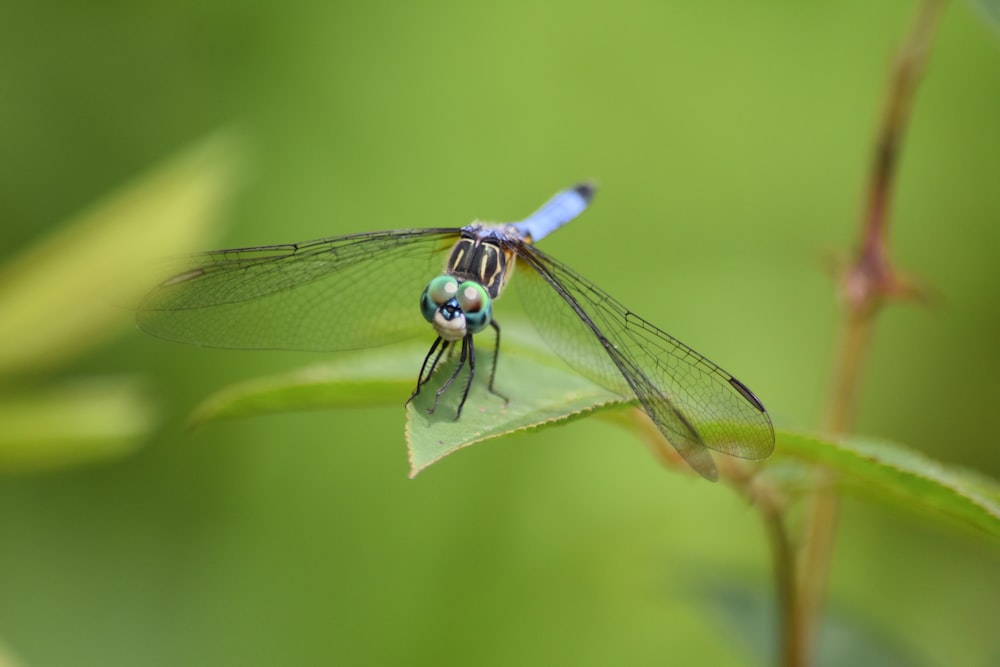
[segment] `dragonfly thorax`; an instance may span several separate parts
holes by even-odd
[[[476,281],[486,289],[490,297],[496,299],[501,295],[514,268],[516,256],[511,248],[503,244],[502,239],[509,234],[517,234],[516,230],[511,227],[491,226],[478,223],[463,228],[461,236],[452,249],[446,265],[446,272],[460,279]]]
[[[477,334],[488,326],[492,318],[492,300],[486,289],[479,283],[473,280],[460,281],[454,276],[445,274],[431,280],[421,297],[421,311],[424,317],[434,328],[440,338],[446,341],[453,342],[461,340],[470,334]]]

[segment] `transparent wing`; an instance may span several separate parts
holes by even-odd
[[[536,275],[524,271],[516,278],[525,308],[544,339],[571,366],[600,385],[627,396],[633,394],[669,442],[694,469],[711,480],[718,475],[708,449],[747,459],[766,458],[774,447],[773,426],[763,406],[744,384],[703,356],[635,314],[585,278],[525,242],[510,239],[518,255],[518,268],[530,267]]]
[[[428,326],[419,313],[419,297],[427,282],[443,270],[444,255],[461,232],[459,228],[386,231],[343,236],[295,244],[214,251],[193,256],[190,268],[161,283],[142,300],[137,315],[137,325],[147,332],[166,339],[207,346],[248,349],[279,349],[334,351],[382,345],[428,331]]]

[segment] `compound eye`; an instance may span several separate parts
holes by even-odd
[[[482,285],[472,281],[467,281],[458,286],[457,300],[465,316],[469,333],[478,333],[488,326],[492,317],[492,300]]]
[[[467,281],[459,285],[457,297],[460,306],[466,314],[478,312],[484,309],[490,303],[490,298],[484,287],[477,283],[472,281]]]
[[[458,281],[450,276],[443,275],[432,279],[422,294],[420,305],[423,316],[429,322],[433,322],[435,314],[439,307],[455,297],[459,291]]]
[[[459,290],[459,285],[456,279],[450,276],[438,276],[429,282],[426,292],[430,299],[439,307],[451,299],[455,297]]]

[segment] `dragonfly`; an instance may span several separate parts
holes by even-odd
[[[428,324],[437,335],[423,361],[411,399],[425,387],[445,356],[459,355],[453,372],[438,388],[431,411],[467,367],[456,419],[460,417],[476,372],[475,336],[491,328],[496,338],[488,384],[491,392],[499,361],[500,329],[492,310],[515,272],[522,305],[540,336],[576,373],[638,404],[684,461],[705,478],[717,480],[718,472],[709,450],[745,459],[764,459],[774,450],[774,431],[766,408],[748,386],[699,353],[633,312],[588,279],[536,247],[535,243],[580,215],[590,205],[596,188],[586,182],[558,193],[530,216],[514,224],[474,222],[466,226],[379,231],[337,236],[299,243],[216,250],[195,255],[188,268],[159,284],[142,301],[136,314],[138,327],[154,336],[195,345],[242,349],[282,349],[331,352],[384,345],[426,333]]]

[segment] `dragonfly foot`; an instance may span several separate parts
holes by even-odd
[[[495,390],[491,387],[489,387],[489,392],[495,396],[503,400],[505,406],[509,405],[510,401],[509,397]]]
[[[432,405],[426,410],[427,414],[434,414],[435,412],[442,394],[442,392],[440,391],[436,393],[434,401]]]
[[[419,383],[410,395],[405,402],[404,407],[409,405],[421,392],[422,387]]]

